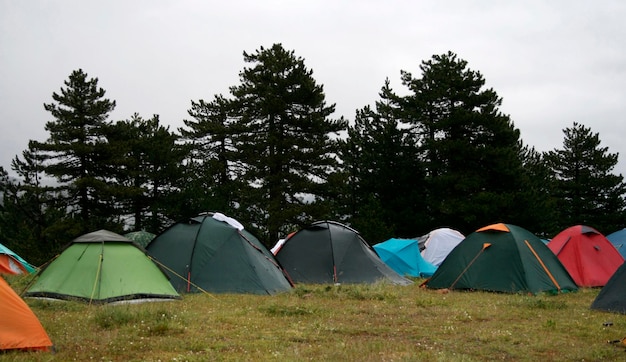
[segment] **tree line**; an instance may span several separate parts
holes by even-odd
[[[586,224],[606,233],[623,228],[626,187],[621,176],[613,173],[619,157],[601,145],[599,135],[577,121],[564,130],[563,146],[544,153],[524,144],[511,118],[500,111],[502,100],[487,84],[481,73],[468,67],[468,63],[451,51],[421,62],[418,75],[401,71],[402,96],[385,79],[375,105],[358,109],[351,123],[343,117],[332,118],[336,106],[326,102],[323,86],[317,83],[303,58],[277,44],[243,55],[246,65],[239,75],[239,84],[230,87],[227,95],[219,94],[208,100],[192,101],[184,126],[172,131],[155,115],[147,119],[136,113],[125,120],[108,120],[116,101],[107,99],[96,78],[90,78],[82,69],[74,70],[45,108],[52,118],[44,126],[49,135],[46,140],[31,140],[26,150],[12,160],[11,171],[0,168],[1,191],[0,230],[3,244],[40,265],[57,253],[68,241],[84,233],[102,228],[120,233],[141,229],[158,233],[179,220],[208,211],[219,211],[237,219],[267,245],[316,220],[331,219],[353,226],[372,244],[394,237],[417,237],[439,227],[450,227],[467,234],[489,223],[504,222],[518,225],[546,238],[571,225]]]

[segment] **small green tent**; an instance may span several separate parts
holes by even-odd
[[[220,213],[206,213],[175,224],[157,236],[147,246],[148,253],[156,260],[163,265],[170,276],[172,285],[180,292],[193,292],[204,291],[216,293],[232,293],[273,294],[290,290],[293,286],[271,252],[255,237],[244,229],[239,222]]]
[[[538,237],[523,228],[513,225],[500,223],[487,226],[476,231],[468,236],[452,250],[431,278],[424,283],[428,288],[439,289],[456,289],[479,290],[502,292],[527,292],[532,293],[570,291],[578,290],[576,284],[555,255],[550,250]]]
[[[99,303],[106,303],[133,300],[152,300],[175,299],[181,298],[169,282],[164,272],[146,255],[145,251],[123,236],[106,230],[100,230],[77,237],[61,253],[39,272],[35,283],[27,289],[23,297],[30,297],[77,300]]]

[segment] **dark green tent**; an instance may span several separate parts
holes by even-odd
[[[527,292],[532,293],[570,291],[577,290],[576,284],[555,255],[540,239],[530,232],[518,226],[500,223],[487,226],[469,235],[458,245],[453,249],[429,280],[424,283],[428,288],[441,289],[445,288],[450,289],[480,290],[502,292]]]
[[[154,238],[146,248],[149,254],[164,266],[175,289],[180,292],[192,292],[205,291],[215,293],[233,293],[274,294],[292,289],[292,285],[274,257],[260,241],[247,231],[235,220],[218,213],[207,213],[175,224]]]
[[[331,221],[320,221],[300,230],[285,240],[275,256],[289,274],[294,282],[323,284],[328,283],[373,283],[379,281],[386,281],[396,284],[405,285],[413,283],[398,274],[383,262],[375,252],[356,231],[342,224]]]
[[[118,234],[105,230],[100,230],[77,237],[61,253],[39,272],[35,283],[27,289],[23,297],[32,297],[77,300],[100,303],[134,300],[176,299],[180,298],[161,269],[145,254],[145,250],[141,249],[130,240]]]
[[[626,314],[626,263],[623,263],[610,278],[594,300],[591,306],[591,309],[599,310],[617,313]]]

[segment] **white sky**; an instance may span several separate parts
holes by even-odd
[[[356,110],[377,100],[379,90],[388,76],[395,91],[402,93],[400,70],[410,71],[415,77],[421,76],[419,63],[450,50],[469,63],[469,68],[482,72],[488,88],[493,88],[503,100],[501,111],[511,116],[525,143],[542,151],[563,147],[563,129],[578,121],[600,134],[601,144],[621,157],[615,172],[626,175],[626,101],[626,2],[619,0],[577,1],[561,0],[489,1],[310,0],[218,1],[196,0],[115,0],[99,1],[77,0],[0,0],[0,165],[9,171],[11,160],[25,149],[30,139],[44,141],[49,137],[43,126],[52,117],[42,108],[63,85],[72,71],[81,68],[91,77],[97,77],[108,98],[118,102],[110,120],[128,119],[135,111],[146,119],[157,113],[172,131],[181,127],[193,100],[211,100],[216,93],[228,94],[228,87],[239,84],[238,75],[245,65],[242,54],[279,43],[303,59],[318,83],[324,86],[327,104],[336,103],[335,117],[344,116],[351,120]]]

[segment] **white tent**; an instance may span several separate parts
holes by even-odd
[[[427,261],[436,266],[439,266],[451,251],[465,238],[463,234],[456,230],[448,228],[440,228],[432,231],[428,234],[419,239],[424,239],[424,248],[421,252],[422,257]]]

